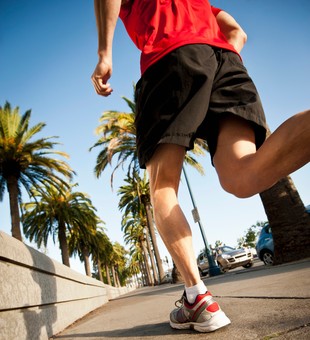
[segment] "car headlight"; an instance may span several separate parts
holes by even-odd
[[[230,255],[222,254],[222,256],[221,254],[222,258],[226,259],[230,258]]]

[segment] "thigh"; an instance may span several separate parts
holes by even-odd
[[[252,125],[244,119],[234,115],[228,115],[219,122],[219,132],[217,146],[213,161],[215,167],[222,185],[226,190],[232,185],[237,182],[239,177],[245,176],[245,174],[253,171],[251,167],[253,163],[253,159],[256,152],[255,133]]]

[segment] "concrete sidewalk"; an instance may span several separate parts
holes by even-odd
[[[169,327],[169,313],[174,306],[174,302],[180,298],[183,291],[183,284],[174,285],[168,284],[155,287],[142,288],[111,301],[74,324],[52,339],[88,339],[92,340],[105,339],[128,339],[132,340],[145,338],[149,340],[158,339],[208,339],[212,340],[269,339],[285,340],[289,339],[310,340],[310,259],[273,267],[259,266],[246,270],[234,271],[218,276],[204,279],[205,283],[232,322],[229,326],[212,333],[198,333],[194,331],[173,330]]]

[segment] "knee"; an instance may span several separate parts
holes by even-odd
[[[227,192],[239,198],[247,198],[252,196],[258,193],[259,187],[258,178],[259,180],[259,172],[258,168],[253,160],[255,153],[249,153],[249,154],[237,159],[235,158],[229,158],[228,161],[224,160],[219,161],[218,159],[216,163],[214,163],[220,183],[223,189]]]
[[[238,198],[248,198],[256,194],[255,187],[254,182],[253,184],[254,179],[252,176],[248,176],[241,173],[234,176],[219,176],[219,180],[222,187],[225,191],[237,197]]]

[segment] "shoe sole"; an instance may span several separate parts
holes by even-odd
[[[175,323],[171,321],[170,322],[170,326],[175,329],[182,329],[184,330],[189,329],[193,329],[196,331],[204,333],[211,332],[212,332],[218,329],[226,326],[230,324],[231,322],[228,317],[227,317],[223,311],[219,311],[221,312],[215,314],[211,319],[205,322],[201,323],[192,322],[184,323]]]

